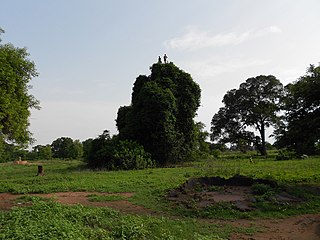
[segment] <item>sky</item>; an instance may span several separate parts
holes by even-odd
[[[212,117],[223,105],[221,101],[226,91],[237,88],[248,78],[260,75],[274,75],[285,85],[294,81],[306,73],[306,68],[311,64],[319,65],[320,59],[320,0],[163,0],[159,1],[141,0],[132,1],[128,0],[1,0],[0,17],[0,27],[6,31],[1,35],[2,43],[10,42],[17,47],[27,47],[30,57],[35,63],[40,76],[30,81],[33,87],[30,91],[40,102],[41,110],[33,110],[30,119],[30,130],[36,140],[35,145],[51,144],[58,137],[69,137],[83,141],[89,138],[94,138],[107,129],[113,134],[118,134],[115,122],[119,106],[130,105],[133,84],[137,76],[150,74],[150,66],[166,53],[169,60],[186,72],[190,73],[194,81],[198,83],[202,90],[201,104],[195,120],[203,122],[209,132]]]

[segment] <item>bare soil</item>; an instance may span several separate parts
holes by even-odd
[[[253,179],[249,177],[238,175],[227,179],[219,177],[209,177],[191,178],[179,187],[170,191],[167,196],[167,199],[176,204],[183,205],[187,208],[194,208],[203,209],[210,205],[217,204],[221,202],[227,202],[232,203],[237,210],[242,211],[250,211],[255,209],[254,204],[257,200],[257,196],[253,192],[252,187],[257,184],[267,187],[267,190],[272,190],[278,187],[277,183],[273,181],[264,179]],[[272,195],[272,199],[279,204],[294,204],[303,201],[303,200],[293,196],[284,191],[280,191]]]
[[[130,202],[126,199],[132,197],[135,194],[131,193],[120,193],[114,194],[95,192],[56,192],[58,193],[42,194],[27,194],[30,196],[37,196],[45,198],[51,198],[58,202],[62,204],[71,205],[80,204],[85,206],[108,207],[118,210],[125,213],[136,214],[150,214],[154,213],[154,212],[141,206],[136,205]],[[9,210],[15,206],[21,206],[27,205],[24,203],[19,203],[18,198],[26,195],[19,194],[17,195],[9,193],[0,193],[0,210]],[[100,196],[108,196],[115,195],[124,197],[125,200],[108,201],[98,202],[89,201],[88,195],[92,195],[93,194]]]
[[[181,204],[188,208],[192,208],[203,209],[210,205],[218,204],[222,202],[227,202],[232,203],[234,207],[240,211],[251,211],[255,209],[253,204],[256,200],[256,195],[253,193],[252,186],[256,184],[266,185],[275,190],[279,187],[276,182],[264,179],[254,179],[243,176],[236,176],[227,179],[216,177],[191,178],[179,187],[170,191],[167,196],[168,200],[175,204]],[[205,220],[203,221],[218,224],[229,224],[235,227],[255,227],[260,231],[251,236],[244,234],[234,234],[229,238],[232,240],[268,240],[320,240],[320,214],[304,215],[296,216],[284,219],[268,220],[264,219],[252,220],[245,220],[241,219],[237,220]],[[277,190],[272,197],[276,203],[283,204],[295,204],[304,200],[293,196],[283,190],[279,191]]]
[[[230,238],[230,240],[320,240],[320,214],[310,214],[308,215],[302,215],[288,218],[284,219],[270,220],[257,220],[253,221],[243,220],[236,220],[231,223],[235,226],[248,226],[261,228],[263,230],[259,233],[257,233],[252,236],[241,234],[233,234]]]

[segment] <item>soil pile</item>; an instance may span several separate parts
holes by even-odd
[[[206,208],[207,206],[222,202],[231,202],[235,208],[241,211],[250,211],[255,209],[254,204],[259,196],[266,194],[276,202],[285,204],[295,202],[301,202],[301,200],[285,192],[280,190],[278,185],[275,181],[264,179],[255,179],[245,176],[237,175],[228,179],[217,177],[211,177],[191,178],[179,187],[170,191],[167,196],[169,200],[183,205],[188,208]]]

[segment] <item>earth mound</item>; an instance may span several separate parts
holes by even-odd
[[[179,187],[170,191],[167,195],[167,199],[173,202],[183,205],[188,208],[205,208],[211,205],[223,202],[228,202],[232,204],[235,209],[242,211],[250,211],[255,209],[254,203],[263,197],[273,200],[280,204],[285,204],[290,203],[301,202],[301,200],[281,190],[276,182],[272,180],[262,179],[255,179],[245,176],[237,175],[227,179],[220,177],[209,177],[191,178]]]

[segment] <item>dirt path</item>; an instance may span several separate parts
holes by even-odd
[[[230,221],[210,220],[205,222],[218,224],[222,225],[227,224],[237,227],[256,227],[262,231],[251,236],[243,234],[234,234],[229,238],[232,240],[320,240],[320,214],[313,214],[311,215],[302,215],[284,219],[268,220],[238,220]],[[120,193],[114,194],[91,192],[57,192],[59,193],[41,194],[27,194],[31,196],[37,196],[45,198],[52,198],[61,203],[70,205],[75,204],[81,204],[86,206],[109,207],[125,213],[134,214],[141,214],[154,215],[158,213],[140,206],[136,205],[125,199],[132,197],[134,193]],[[20,203],[16,199],[22,196],[27,196],[25,195],[16,195],[8,193],[0,193],[0,210],[8,210],[15,206],[23,206],[25,203]],[[87,196],[93,194],[100,196],[116,195],[121,196],[126,200],[95,202],[90,202]]]

